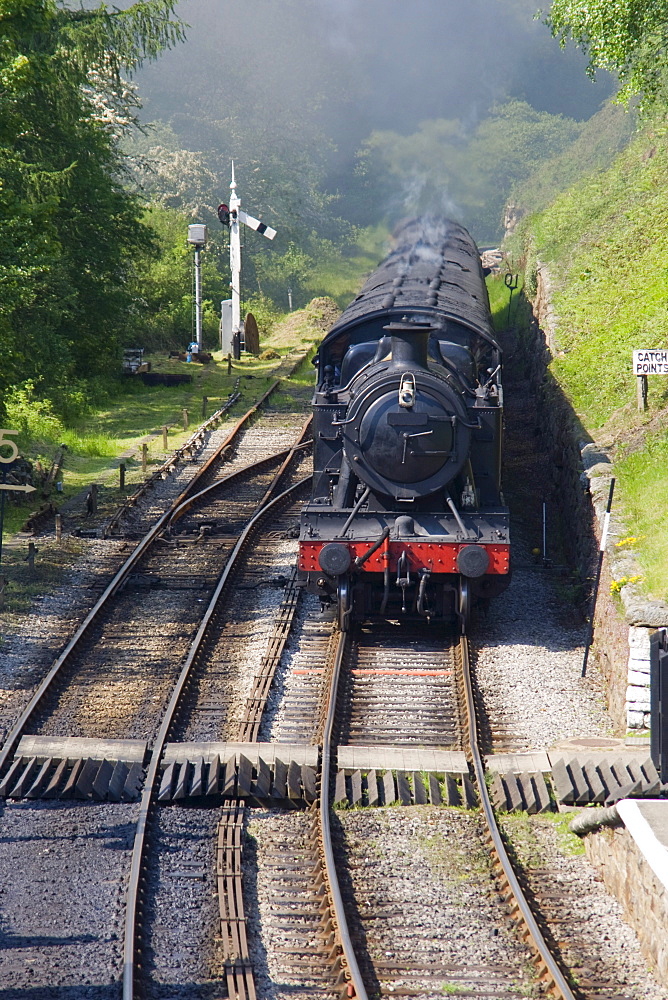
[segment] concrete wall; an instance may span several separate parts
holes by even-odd
[[[585,838],[585,847],[588,858],[601,874],[606,886],[621,904],[627,921],[636,931],[642,951],[657,979],[668,987],[668,893],[647,863],[629,832],[624,828],[604,829]]]

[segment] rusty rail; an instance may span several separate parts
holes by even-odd
[[[327,707],[323,730],[319,805],[319,838],[324,868],[324,874],[332,909],[333,953],[334,961],[340,964],[341,970],[340,984],[342,997],[356,997],[360,1000],[368,1000],[366,989],[359,967],[348,928],[346,915],[337,875],[331,838],[330,817],[330,783],[332,739],[336,708],[338,686],[342,663],[346,654],[350,633],[339,631],[333,659]]]
[[[169,732],[194,665],[220,601],[241,557],[252,543],[253,537],[266,517],[274,510],[295,498],[312,481],[310,476],[299,481],[256,512],[239,537],[227,560],[176,683],[154,744],[142,795],[136,832],[127,898],[123,977],[123,1000],[134,1000],[137,965],[137,943],[143,860],[149,816],[152,809],[162,755]],[[253,1000],[253,995],[242,994]]]
[[[196,444],[202,441],[204,434],[218,424],[227,411],[238,399],[241,394],[235,393],[228,401],[195,431],[191,438],[156,470],[121,506],[103,529],[103,538],[109,537],[118,526],[122,519],[148,489],[156,483],[158,479],[163,479],[173,471],[182,457],[192,452]],[[280,380],[275,380],[259,400],[237,421],[224,441],[216,451],[198,471],[191,481],[191,485],[202,480],[214,464],[226,459],[233,449],[237,437],[257,411],[278,387]],[[187,495],[185,490],[182,496]]]
[[[509,915],[523,940],[531,950],[539,979],[548,994],[561,1000],[577,1000],[544,938],[515,873],[498,826],[485,781],[485,770],[479,747],[478,731],[467,639],[462,635],[460,642],[460,677],[466,712],[466,722],[468,730],[468,749],[477,782],[477,789],[487,830],[486,841],[492,857],[498,888],[508,907]]]
[[[160,533],[170,522],[174,513],[184,504],[201,479],[218,461],[226,449],[230,448],[235,436],[280,383],[277,379],[261,398],[238,422],[225,440],[173,502],[168,510],[157,519],[116,573],[95,604],[54,662],[7,736],[0,752],[0,772],[1,774],[33,714],[70,657],[77,648],[110,599],[122,586]],[[232,478],[227,477],[213,485],[217,487]]]

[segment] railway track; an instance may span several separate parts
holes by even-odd
[[[297,446],[263,461],[262,473],[243,468],[183,497],[162,520],[161,552],[152,563],[150,553],[108,597],[121,596],[117,620],[128,624],[127,611],[138,594],[182,593],[206,604],[187,652],[177,649],[182,665],[158,732],[149,726],[152,752],[136,825],[124,935],[123,981],[124,999],[160,994],[153,977],[160,965],[157,923],[169,921],[169,942],[185,966],[198,949],[215,890],[220,931],[216,954],[204,956],[215,971],[213,986],[225,980],[229,998],[256,1000],[268,978],[296,987],[303,996],[438,996],[448,992],[505,1000],[531,984],[517,972],[527,947],[536,966],[541,994],[570,999],[575,997],[546,943],[510,864],[486,791],[466,642],[440,632],[374,625],[339,634],[328,618],[306,618],[292,673],[285,681],[281,709],[271,726],[274,745],[256,744],[267,731],[266,709],[279,664],[300,611],[294,577],[266,579],[286,561],[275,556],[297,515],[296,499],[307,480],[299,472],[304,448]],[[498,885],[522,945],[504,950],[496,932],[474,958],[461,943],[446,944],[457,908],[463,911],[471,931],[472,897],[453,892],[450,912],[441,906],[445,881],[433,877],[440,863],[462,873],[470,868],[469,844],[479,836],[475,818],[442,813],[429,833],[404,834],[402,811],[366,812],[375,828],[379,854],[373,854],[361,813],[332,812],[331,804],[341,792],[342,758],[354,761],[345,794],[358,787],[360,803],[400,801],[473,802],[467,764],[474,773],[487,829],[485,839]],[[220,687],[229,670],[229,645],[252,634],[257,593],[268,584],[285,591],[270,634],[257,639],[265,652],[240,685]],[[39,795],[58,784],[52,763],[20,755],[2,778],[4,790]],[[433,782],[427,754],[466,754],[460,778]],[[218,756],[167,755],[177,745],[210,744],[218,740],[242,745],[231,761]],[[381,759],[400,750],[405,756],[391,770],[391,787],[380,776],[381,764],[360,763],[369,748]],[[186,812],[157,808],[159,803],[191,798],[197,803],[207,792],[222,809],[192,808]],[[395,836],[401,836],[403,859],[383,868],[382,855]],[[500,914],[487,900],[477,931],[484,936]],[[460,851],[434,863],[435,843],[462,842]],[[186,945],[175,899],[186,900],[191,939]],[[255,909],[259,911],[272,958],[262,959]],[[293,757],[283,772],[276,743],[292,747]],[[76,785],[84,776],[66,767],[58,779]],[[132,768],[108,770],[109,788],[119,773],[129,783]],[[266,808],[273,798],[278,804],[310,807],[277,811]],[[437,943],[423,930],[426,921],[440,937]],[[127,826],[127,813],[119,813],[115,823]],[[113,629],[114,620],[103,623],[104,636]],[[309,751],[298,763],[299,744]],[[40,719],[35,705],[27,721]],[[14,749],[22,733],[11,734]]]
[[[144,746],[140,736],[155,744],[156,719],[166,698],[163,688],[155,688],[156,671],[148,678],[154,694],[136,705],[131,718],[122,702],[123,687],[128,686],[130,665],[137,674],[150,666],[156,648],[145,613],[132,612],[133,605],[174,594],[196,603],[197,615],[188,619],[179,643],[172,632],[162,644],[170,664],[182,660],[192,631],[201,640],[207,638],[207,615],[201,615],[201,596],[212,590],[219,602],[239,565],[248,557],[249,538],[262,527],[262,516],[255,519],[249,531],[241,530],[242,523],[288,486],[285,498],[270,510],[279,514],[267,529],[268,536],[283,535],[294,522],[296,508],[289,510],[309,480],[307,426],[294,446],[264,458],[252,468],[243,468],[233,475],[220,476],[208,462],[209,484],[197,491],[195,483],[181,495],[121,569],[62,654],[11,731],[2,751],[4,771],[1,781],[2,792],[13,799],[46,797],[47,801],[34,804],[48,810],[52,796],[100,799],[98,824],[104,831],[106,814],[119,813],[115,822],[134,826],[136,807],[131,802],[142,786]],[[89,880],[83,851],[77,859],[77,882],[83,887]],[[197,506],[211,501],[207,529],[202,533]],[[223,532],[216,532],[216,518],[225,516],[221,497],[228,493],[230,502]],[[162,605],[163,621],[173,622],[175,604]],[[139,743],[142,749],[135,761],[113,759],[115,754],[125,757],[136,751]],[[264,581],[268,565],[266,557],[254,575]],[[115,660],[105,671],[105,659],[112,648],[116,649]],[[72,709],[72,680],[78,681],[79,694]],[[64,803],[65,811],[57,815],[59,821],[77,807]],[[55,754],[48,751],[60,740],[62,747]],[[23,754],[21,739],[25,738],[30,748]],[[106,690],[106,707],[102,709],[102,692]],[[223,562],[224,574],[214,587]],[[187,657],[189,666],[197,659],[194,654]],[[72,720],[81,727],[72,733]],[[252,706],[247,719],[252,727]],[[100,761],[100,745],[106,758]],[[91,751],[85,761],[80,754]],[[75,819],[73,829],[82,827]],[[205,710],[202,717],[211,721]]]
[[[377,856],[369,859],[369,837],[360,837],[357,857],[353,828],[363,822],[360,815],[340,813],[336,819],[339,864],[345,850],[365,875],[361,879],[343,869],[347,888],[337,913],[342,961],[351,988],[358,997],[373,995],[438,995],[441,990],[468,991],[474,996],[510,997],[529,985],[521,970],[524,946],[530,950],[542,994],[573,1000],[575,995],[541,932],[514,871],[490,803],[478,740],[476,713],[466,640],[435,633],[426,642],[417,635],[399,636],[392,645],[391,628],[361,628],[338,636],[332,672],[332,693],[323,740],[322,787],[330,790],[321,800],[321,839],[335,885],[334,851],[328,829],[329,796],[336,796],[336,770],[331,764],[327,734],[336,728],[339,760],[353,748],[382,747],[382,733],[389,733],[405,753],[404,771],[397,770],[397,798],[404,780],[417,800],[419,782],[426,793],[431,787],[424,773],[425,752],[463,748],[471,764],[485,827],[483,837],[498,888],[523,947],[504,953],[495,934],[488,947],[467,950],[439,938],[443,899],[435,897],[430,917],[426,916],[421,896],[429,887],[407,879],[408,895],[397,894],[395,880],[390,874],[390,888],[369,876],[382,863]],[[367,770],[365,801],[375,785],[382,789],[372,757],[365,767],[362,763],[358,771]],[[448,835],[470,838],[474,831],[461,829],[453,817]],[[391,835],[380,820],[370,820],[377,825],[380,842]],[[475,902],[468,900],[469,927],[476,926]],[[344,928],[345,912],[356,914],[350,931]],[[432,923],[435,941],[424,930],[425,919]],[[412,726],[405,717],[406,705],[413,705]],[[414,843],[416,872],[420,873],[419,851]],[[463,709],[457,708],[458,692]]]

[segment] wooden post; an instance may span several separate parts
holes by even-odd
[[[90,489],[90,512],[94,515],[97,511],[98,489],[98,484],[92,483]]]
[[[648,379],[647,375],[639,375],[637,378],[637,408],[639,412],[645,412],[648,408]]]
[[[162,429],[163,445],[163,450],[166,451],[168,450],[168,429],[167,425],[163,425]]]
[[[189,414],[187,409],[183,408],[182,412],[183,426],[184,431],[187,431],[189,423]]]
[[[124,492],[125,488],[126,467],[125,463],[120,463],[119,468],[120,490]]]
[[[148,457],[148,443],[142,443],[142,473],[145,477],[147,471]]]
[[[231,376],[232,368],[232,357],[231,353],[228,353],[227,358],[227,374]]]
[[[206,419],[207,413],[208,397],[203,395],[202,402],[202,420]]]
[[[55,534],[56,542],[60,542],[62,537],[62,514],[55,514]]]

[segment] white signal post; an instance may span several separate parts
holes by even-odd
[[[240,302],[241,258],[241,250],[239,220],[238,214],[241,202],[236,192],[236,185],[234,169],[234,165],[232,161],[232,175],[230,187],[230,259],[232,302],[232,334],[239,334],[241,327]]]
[[[234,166],[232,161],[232,174],[230,188],[229,212],[230,244],[231,295],[232,303],[232,335],[241,334],[241,306],[240,299],[241,277],[241,255],[240,224],[242,223],[255,231],[259,232],[272,241],[276,234],[275,230],[241,210],[241,201],[237,194]]]

